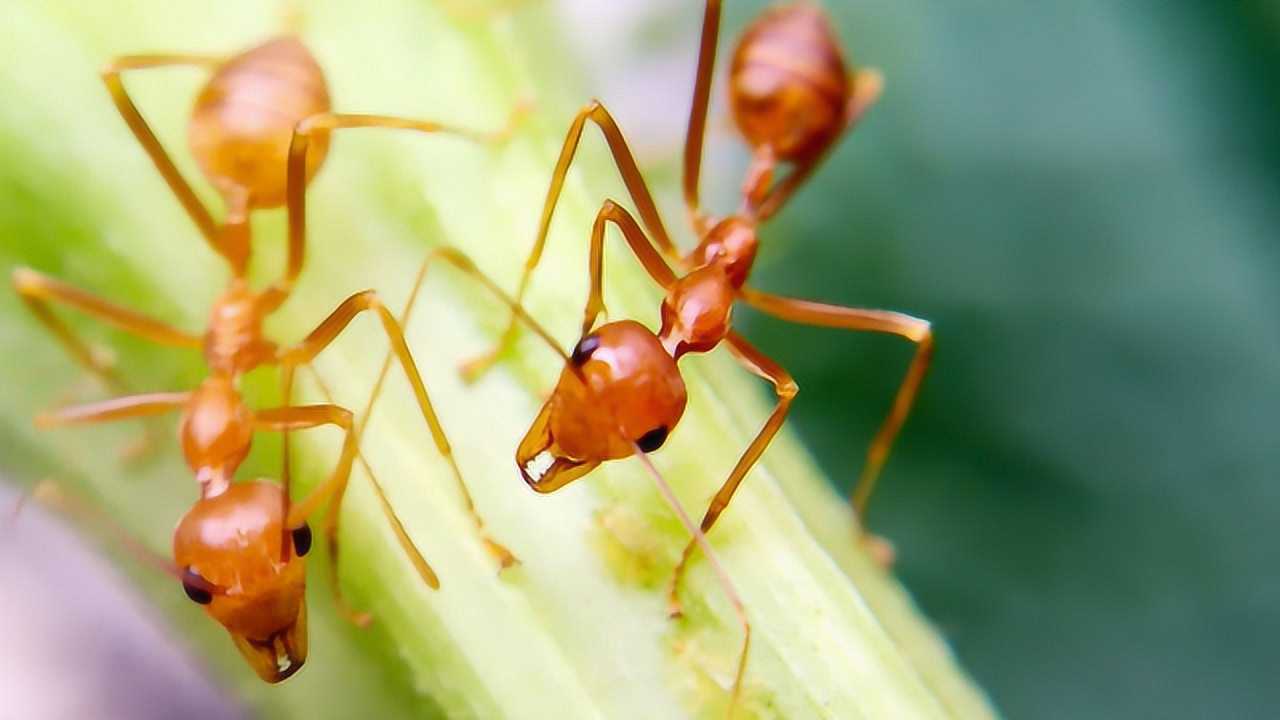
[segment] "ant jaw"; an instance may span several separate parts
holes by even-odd
[[[245,659],[263,681],[273,684],[284,681],[301,669],[306,660],[308,648],[306,607],[305,603],[300,606],[298,617],[292,625],[273,634],[264,640],[256,640],[237,633],[231,633],[233,641]]]
[[[544,406],[517,448],[516,461],[523,479],[534,491],[543,494],[550,493],[586,474],[599,465],[599,461],[580,461],[561,455],[550,430],[551,399]]]
[[[549,450],[543,450],[536,455],[522,461],[519,457],[521,475],[530,488],[541,494],[548,494],[589,473],[599,465],[601,461],[579,461],[553,455]],[[546,457],[552,459],[549,465],[545,464]]]

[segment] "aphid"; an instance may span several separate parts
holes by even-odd
[[[786,4],[767,11],[748,27],[733,55],[730,71],[730,105],[736,125],[753,152],[738,211],[722,218],[705,214],[699,203],[699,172],[720,17],[720,0],[707,1],[684,155],[683,189],[690,220],[700,240],[694,251],[682,257],[664,226],[648,188],[616,122],[597,100],[586,105],[575,117],[554,170],[535,241],[513,301],[519,304],[541,257],[556,204],[587,121],[600,127],[641,220],[613,201],[606,201],[596,217],[590,240],[590,291],[583,318],[582,334],[553,391],[518,448],[515,459],[527,484],[540,493],[552,492],[608,461],[657,451],[678,423],[686,405],[686,390],[677,362],[687,354],[708,352],[723,342],[746,369],[771,383],[777,395],[776,407],[712,500],[674,572],[669,593],[671,615],[680,614],[679,583],[695,545],[707,550],[704,537],[730,502],[736,489],[781,427],[798,389],[790,374],[731,329],[732,305],[740,300],[764,312],[796,323],[895,334],[917,344],[916,353],[887,417],[870,446],[866,465],[851,495],[860,521],[890,448],[911,407],[929,363],[933,345],[929,322],[894,312],[834,306],[762,293],[746,285],[758,245],[757,228],[780,210],[824,158],[836,140],[858,120],[877,99],[883,83],[877,71],[848,69],[824,11],[807,3]],[[645,270],[665,291],[658,333],[628,319],[595,326],[604,307],[602,271],[605,229],[614,223]],[[716,564],[716,570],[741,619],[745,636],[733,693],[736,702],[749,647],[750,625],[733,589]],[[473,376],[483,371],[512,342],[515,317],[494,350],[464,367]],[[774,181],[782,164],[792,166],[787,176]]]
[[[419,408],[437,446],[450,465],[463,499],[487,548],[504,567],[515,560],[506,549],[486,536],[398,323],[373,290],[349,296],[301,342],[283,347],[263,336],[262,322],[288,298],[302,267],[305,247],[305,187],[328,153],[329,130],[352,127],[385,127],[450,133],[487,141],[498,137],[443,127],[436,123],[380,116],[332,114],[323,71],[298,38],[280,37],[226,59],[188,55],[152,55],[121,58],[107,66],[102,76],[121,115],[210,246],[226,260],[232,272],[227,288],[215,302],[203,335],[183,331],[26,268],[15,269],[12,281],[21,298],[81,365],[119,387],[112,374],[54,312],[50,303],[62,303],[116,327],[163,345],[202,350],[209,374],[193,391],[129,395],[40,414],[36,424],[46,427],[109,421],[181,411],[180,447],[200,487],[200,497],[174,530],[173,563],[158,561],[181,582],[186,594],[226,628],[240,651],[263,680],[276,683],[295,673],[306,659],[304,556],[313,542],[307,522],[326,500],[330,501],[324,528],[337,605],[356,623],[368,620],[345,605],[336,576],[338,518],[352,464],[358,458],[359,430],[352,412],[335,404],[292,406],[290,400],[295,369],[309,365],[355,318],[369,311],[376,315],[415,394]],[[197,100],[189,124],[188,144],[205,176],[220,193],[227,209],[223,221],[215,221],[161,146],[125,90],[120,74],[127,70],[191,64],[214,71]],[[236,484],[232,481],[257,432],[299,430],[327,425],[341,429],[345,436],[339,460],[326,481],[297,503],[291,503],[287,437],[280,486],[259,481]],[[283,278],[261,290],[251,288],[245,276],[251,249],[248,219],[251,210],[283,206],[289,210],[288,256]],[[279,366],[286,406],[263,410],[250,409],[239,394],[240,377],[259,366]],[[373,474],[368,472],[384,512],[423,580],[434,589],[439,580],[406,534]]]

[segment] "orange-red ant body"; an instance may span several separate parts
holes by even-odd
[[[347,127],[390,127],[489,139],[485,134],[450,129],[435,123],[377,116],[331,114],[329,94],[320,66],[297,38],[283,36],[227,59],[187,55],[152,55],[121,58],[104,69],[103,78],[123,118],[211,247],[228,262],[232,275],[226,290],[214,303],[204,335],[188,333],[23,267],[13,271],[13,283],[22,299],[79,363],[119,391],[123,385],[52,310],[49,302],[61,302],[116,327],[164,345],[201,349],[210,374],[194,391],[134,395],[43,413],[36,422],[45,427],[140,417],[181,410],[181,449],[200,486],[200,497],[178,525],[173,538],[173,562],[149,557],[182,581],[187,594],[228,630],[236,645],[260,677],[269,682],[281,682],[302,667],[307,651],[304,561],[312,539],[306,522],[327,499],[330,503],[325,528],[338,606],[357,623],[367,618],[346,608],[336,576],[337,518],[353,462],[358,458],[358,429],[351,411],[334,404],[289,406],[294,372],[321,352],[361,313],[375,312],[414,391],[419,407],[439,450],[449,462],[465,502],[488,549],[504,567],[515,560],[506,549],[486,537],[397,321],[371,290],[348,297],[299,344],[282,348],[262,335],[262,321],[287,299],[302,267],[305,244],[305,187],[326,157],[330,130]],[[189,123],[189,146],[203,172],[227,205],[224,222],[216,222],[170,159],[127,94],[120,76],[125,70],[189,64],[213,69],[213,74],[198,97]],[[298,503],[290,503],[287,441],[281,486],[262,481],[231,483],[257,432],[301,430],[327,424],[345,432],[341,455],[329,478]],[[245,276],[251,249],[248,219],[251,210],[284,206],[289,210],[288,260],[284,278],[260,291],[250,287]],[[260,366],[280,366],[286,406],[264,410],[249,409],[239,393],[241,376]],[[438,588],[437,577],[410,540],[370,471],[379,501],[400,542],[426,584]]]
[[[731,329],[732,306],[738,299],[770,315],[803,324],[896,334],[917,344],[917,351],[888,416],[870,446],[867,462],[851,497],[860,519],[893,440],[905,420],[929,364],[933,345],[929,322],[889,311],[847,308],[775,296],[751,289],[746,283],[758,248],[757,227],[777,213],[820,163],[836,141],[877,99],[883,83],[878,72],[867,70],[849,71],[823,10],[803,2],[779,6],[765,12],[745,31],[731,61],[729,102],[736,125],[753,151],[738,212],[723,218],[709,217],[700,209],[698,193],[702,148],[720,17],[720,0],[707,0],[684,155],[683,194],[699,244],[689,255],[681,256],[661,220],[656,205],[616,123],[600,102],[588,103],[574,119],[554,171],[534,245],[514,299],[519,304],[542,254],[554,210],[587,121],[600,127],[640,217],[638,223],[624,207],[607,200],[597,216],[590,239],[590,291],[582,325],[582,335],[550,396],[517,449],[516,461],[527,484],[539,493],[553,492],[605,462],[659,449],[685,409],[686,391],[677,363],[686,354],[707,352],[723,343],[748,370],[773,384],[778,405],[717,492],[698,527],[685,522],[693,536],[674,572],[669,595],[671,614],[680,614],[679,583],[695,546],[703,548],[741,620],[745,636],[732,696],[737,701],[749,647],[750,629],[743,606],[704,539],[746,475],[783,424],[798,388],[790,374]],[[628,319],[594,326],[603,309],[603,240],[609,223],[615,224],[646,271],[665,291],[658,333]],[[473,378],[488,367],[514,339],[515,317],[494,350],[464,367]],[[648,460],[644,463],[683,520],[684,514]],[[780,163],[793,166],[788,175],[774,181]]]

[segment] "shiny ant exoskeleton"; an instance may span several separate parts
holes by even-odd
[[[298,38],[285,35],[228,58],[187,55],[149,55],[120,58],[105,68],[102,76],[121,115],[212,249],[225,259],[232,273],[226,289],[215,301],[204,334],[186,332],[24,267],[13,271],[13,284],[21,298],[78,363],[120,392],[124,384],[52,310],[51,303],[62,303],[122,330],[163,345],[202,350],[208,377],[193,391],[139,394],[42,413],[36,422],[43,427],[111,421],[181,411],[180,447],[200,487],[200,497],[174,530],[172,563],[131,540],[127,544],[181,581],[187,595],[227,629],[241,653],[264,681],[279,682],[300,669],[307,654],[304,556],[312,545],[308,521],[326,501],[330,502],[324,527],[337,606],[357,624],[368,620],[345,605],[336,575],[338,515],[352,466],[359,457],[359,427],[352,412],[335,404],[290,406],[294,370],[311,362],[360,314],[375,313],[408,380],[437,447],[451,467],[463,499],[488,551],[504,567],[516,561],[510,552],[484,534],[483,523],[473,505],[398,322],[371,289],[348,297],[300,343],[281,347],[264,336],[261,323],[288,298],[304,263],[306,186],[327,155],[330,131],[341,128],[380,127],[449,133],[490,142],[502,136],[451,129],[437,123],[382,116],[332,114],[324,72]],[[195,103],[188,130],[189,145],[203,173],[221,195],[227,209],[222,222],[216,221],[175,166],[126,92],[121,76],[125,71],[170,66],[199,66],[214,71]],[[341,455],[329,478],[297,503],[290,503],[287,432],[328,425],[344,431]],[[251,288],[245,275],[252,247],[248,219],[253,209],[288,206],[289,238],[285,277],[261,290]],[[281,485],[261,481],[233,483],[235,472],[248,453],[255,432],[286,432]],[[262,366],[280,367],[285,407],[254,411],[244,402],[239,387],[243,374]],[[435,588],[438,578],[410,540],[372,472],[365,466],[383,511],[423,581]],[[74,508],[65,494],[42,492],[43,496]]]
[[[911,408],[932,356],[933,338],[929,322],[896,312],[843,307],[777,296],[752,289],[746,285],[758,246],[758,227],[777,213],[820,163],[836,141],[875,103],[883,86],[880,74],[871,70],[849,70],[823,10],[805,2],[777,6],[756,19],[744,33],[731,59],[729,104],[738,129],[752,150],[752,161],[742,188],[742,206],[726,217],[707,216],[699,205],[699,173],[720,18],[720,0],[707,0],[683,161],[684,198],[699,244],[690,254],[681,255],[663,224],[654,201],[618,126],[602,104],[591,101],[574,118],[553,173],[535,241],[513,301],[519,306],[542,254],[556,204],[587,122],[600,128],[639,216],[639,222],[622,205],[607,200],[596,217],[589,249],[590,290],[577,346],[570,355],[553,392],[517,449],[516,462],[528,485],[540,493],[553,492],[607,461],[638,455],[693,535],[673,573],[669,596],[671,615],[680,614],[679,584],[695,546],[706,552],[742,624],[745,636],[731,699],[737,702],[749,647],[750,629],[745,610],[704,537],[728,505],[738,487],[783,424],[798,389],[790,374],[731,329],[732,308],[739,300],[767,314],[801,324],[895,334],[916,344],[916,352],[887,417],[870,445],[866,465],[851,495],[860,522],[892,443]],[[773,384],[777,405],[713,498],[698,527],[687,521],[667,486],[645,456],[661,447],[685,410],[686,390],[677,362],[687,354],[708,352],[723,342],[746,369]],[[658,333],[630,319],[594,325],[603,309],[603,245],[607,225],[615,225],[647,273],[665,291]],[[513,342],[516,316],[493,350],[463,367],[472,378],[485,370]],[[792,166],[787,176],[774,180],[782,164]]]

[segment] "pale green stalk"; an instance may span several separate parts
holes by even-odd
[[[364,451],[444,587],[434,593],[418,581],[357,469],[344,514],[342,579],[353,602],[375,614],[373,628],[359,632],[336,621],[321,580],[311,589],[313,642],[308,668],[280,688],[260,685],[219,631],[166,580],[134,572],[173,615],[175,630],[211,659],[226,682],[263,711],[304,717],[437,715],[483,718],[656,718],[721,717],[741,635],[706,562],[695,562],[686,588],[687,618],[673,623],[664,616],[663,585],[686,537],[636,462],[615,462],[553,496],[537,496],[521,484],[512,452],[557,374],[557,358],[530,335],[483,383],[466,388],[453,372],[458,361],[491,343],[503,321],[502,309],[474,285],[444,268],[432,277],[407,333],[478,504],[495,536],[524,561],[500,577],[478,541],[399,375],[365,433]],[[481,128],[497,127],[520,96],[537,100],[536,115],[506,147],[488,150],[453,141],[363,130],[340,137],[311,194],[311,245],[301,288],[268,327],[281,340],[298,339],[348,293],[373,286],[397,308],[426,249],[446,243],[460,247],[506,288],[513,285],[568,117],[585,97],[571,84],[572,62],[557,50],[560,31],[548,11],[534,7],[492,22],[454,22],[429,3],[398,0],[360,11],[335,2],[306,7],[305,37],[328,72],[337,110],[423,116]],[[201,327],[210,299],[226,277],[115,114],[95,74],[113,54],[155,50],[229,51],[271,33],[275,19],[247,0],[170,8],[168,3],[50,4],[29,0],[0,9],[0,260],[28,264],[191,328]],[[740,717],[985,717],[992,711],[900,588],[851,545],[854,532],[847,509],[792,436],[782,434],[710,537],[746,602],[756,634]],[[6,292],[0,296],[0,336],[8,355],[0,374],[4,470],[31,483],[46,474],[76,483],[159,549],[194,491],[172,444],[141,466],[122,466],[113,455],[137,430],[123,425],[37,433],[29,419],[42,405],[101,396]],[[693,515],[699,512],[768,411],[760,385],[721,353],[684,363],[692,401],[683,421],[655,461]],[[594,211],[606,197],[624,197],[599,142],[593,137],[568,185],[529,307],[566,345],[573,341],[586,288],[586,239]],[[345,405],[360,408],[386,346],[375,322],[361,321],[321,359],[317,367]],[[189,175],[196,175],[183,146],[183,122],[199,73],[167,71],[129,80],[143,108]],[[188,388],[200,379],[199,359],[92,329],[117,348],[125,375],[140,389]],[[617,246],[606,271],[610,313],[654,322],[658,297]],[[338,437],[319,431],[297,435],[301,485],[312,486],[335,458]],[[261,249],[253,275],[269,279],[279,267],[283,218],[275,212],[254,224]],[[278,475],[278,442],[263,438],[242,475]],[[269,373],[248,383],[258,406],[277,402]]]

